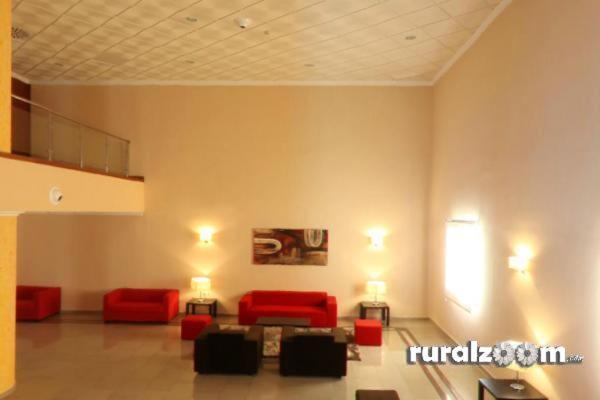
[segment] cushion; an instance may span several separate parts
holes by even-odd
[[[323,306],[327,299],[327,293],[323,292],[307,292],[285,291],[252,291],[252,302],[256,305],[275,305],[298,306]]]

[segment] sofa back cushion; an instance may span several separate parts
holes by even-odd
[[[255,305],[273,305],[296,306],[324,306],[327,299],[327,292],[311,292],[289,291],[252,291],[252,303]]]
[[[33,286],[25,286],[19,285],[21,286],[17,286],[17,299],[22,300],[29,300],[33,299],[35,293],[43,290],[47,288],[43,287]]]
[[[122,290],[121,297],[120,301],[131,302],[162,302],[165,294],[167,290],[161,289],[130,289],[126,288]]]

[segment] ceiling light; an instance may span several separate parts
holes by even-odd
[[[239,17],[234,20],[239,27],[243,29],[244,29],[250,26],[251,22],[251,21],[249,18]]]
[[[198,18],[193,16],[189,16],[185,17],[185,19],[187,22],[194,23],[198,22]]]
[[[409,36],[405,36],[405,40],[415,40],[417,38],[416,35],[407,35]]]

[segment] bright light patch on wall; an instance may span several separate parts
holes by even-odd
[[[483,258],[483,236],[480,223],[471,221],[449,221],[446,226],[445,271],[445,290],[447,298],[455,302],[461,307],[470,312],[477,311],[480,305],[483,292],[484,265]]]
[[[376,250],[381,250],[384,246],[384,238],[386,234],[385,230],[381,228],[371,228],[373,229],[369,229],[367,233],[369,237],[371,247]]]

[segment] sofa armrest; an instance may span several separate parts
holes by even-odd
[[[104,295],[104,304],[105,308],[108,305],[113,304],[117,302],[121,299],[123,290],[121,289],[116,289]]]
[[[258,342],[262,343],[263,341],[264,329],[262,326],[251,326],[247,333],[246,334],[244,340],[247,341]]]
[[[55,313],[60,311],[61,307],[61,287],[50,287],[42,290],[39,290],[33,293],[33,300],[36,305],[36,307],[40,313],[46,315]]]
[[[288,341],[295,337],[295,327],[289,326],[283,326],[282,331],[281,337],[281,341]]]
[[[179,290],[170,290],[165,293],[163,300],[163,304],[165,307],[167,314],[167,319],[171,319],[175,317],[179,312]]]
[[[335,296],[329,296],[328,295],[326,304],[327,314],[328,325],[331,327],[336,327],[337,325],[337,301]]]
[[[252,297],[251,293],[246,293],[239,301],[239,312],[241,313],[247,311],[248,311],[252,304]]]

